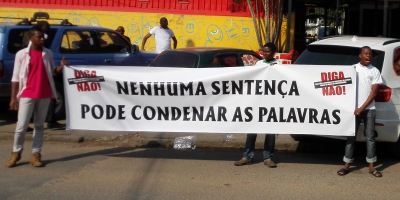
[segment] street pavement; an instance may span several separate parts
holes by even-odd
[[[400,165],[397,160],[389,156],[381,156],[378,168],[384,172],[384,178],[374,178],[368,172],[362,155],[357,156],[356,166],[353,172],[344,177],[337,176],[336,172],[340,167],[341,152],[319,151],[315,148],[313,152],[291,151],[277,151],[276,156],[278,167],[274,169],[264,166],[260,159],[262,153],[257,151],[257,163],[250,165],[238,167],[232,163],[239,158],[241,153],[240,149],[217,149],[197,148],[193,150],[179,151],[168,148],[146,148],[124,147],[90,142],[74,143],[67,143],[46,141],[42,155],[47,166],[43,168],[35,168],[29,165],[31,141],[27,141],[20,165],[11,169],[6,168],[2,163],[0,167],[0,199],[50,199],[65,200],[74,199],[95,200],[108,199],[163,200],[170,199],[183,200],[192,199],[196,200],[213,199],[229,200],[234,199],[358,199],[366,200],[371,199],[400,199]],[[0,140],[0,157],[2,161],[8,158],[11,145],[11,140]]]
[[[344,177],[337,176],[336,171],[340,168],[344,145],[343,141],[315,139],[308,142],[296,142],[288,135],[277,135],[276,158],[279,168],[271,169],[262,164],[260,149],[256,155],[256,164],[239,167],[233,165],[234,161],[240,158],[245,139],[245,134],[226,135],[222,134],[198,134],[195,141],[196,149],[177,150],[173,148],[174,138],[180,136],[195,135],[190,133],[142,133],[51,130],[45,129],[45,142],[43,152],[43,158],[46,164],[45,168],[35,168],[29,165],[31,140],[31,134],[28,134],[23,157],[18,166],[11,169],[6,168],[3,163],[10,155],[15,123],[2,113],[0,117],[0,193],[0,199],[55,199],[59,200],[80,199],[124,199],[146,200],[169,199],[222,199],[363,199],[400,199],[400,163],[390,152],[390,145],[378,144],[378,169],[383,171],[384,177],[379,179],[369,174],[365,162],[365,144],[360,143],[356,147],[356,162],[352,172]],[[263,136],[258,136],[256,148],[261,149],[263,144]]]

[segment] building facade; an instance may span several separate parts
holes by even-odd
[[[0,16],[15,17],[30,17],[34,12],[41,11],[48,12],[52,18],[65,18],[78,25],[102,26],[114,29],[121,25],[125,27],[126,33],[134,44],[140,44],[142,39],[152,27],[157,26],[160,17],[167,17],[170,23],[170,27],[174,32],[178,40],[178,47],[199,47],[203,46],[222,47],[233,47],[257,50],[262,42],[257,41],[257,35],[254,21],[246,0],[0,0]],[[284,52],[294,49],[300,52],[311,42],[330,35],[340,35],[379,36],[400,38],[400,28],[395,21],[400,18],[400,0],[281,0],[284,4],[282,8],[283,17],[277,43],[279,51]],[[255,16],[264,16],[263,0],[252,0]],[[147,50],[154,51],[154,40],[148,40]],[[10,22],[9,20],[0,18],[0,22]],[[262,31],[257,31],[261,34],[265,34],[265,26]],[[280,2],[277,0],[270,0],[270,2]]]
[[[173,30],[178,41],[178,47],[200,47],[204,46],[221,47],[233,47],[257,50],[259,47],[257,40],[253,21],[246,1],[234,0],[5,0],[4,0],[0,0],[0,16],[15,17],[30,17],[35,12],[39,11],[48,12],[50,17],[68,19],[71,23],[79,25],[100,26],[106,27],[114,29],[118,26],[125,26],[126,33],[134,44],[140,44],[143,38],[149,31],[153,27],[158,25],[160,17],[166,17],[169,21],[169,26]],[[286,42],[285,38],[287,34],[286,21],[285,17],[282,24],[280,41],[278,41],[281,46],[286,46]],[[151,39],[146,46],[146,50],[154,51],[154,39]],[[0,19],[3,22],[12,22],[7,19]],[[262,13],[261,9],[258,14]]]

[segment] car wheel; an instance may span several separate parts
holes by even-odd
[[[309,135],[294,134],[296,135],[291,135],[292,138],[296,141],[301,142],[305,142],[310,141],[316,138]]]

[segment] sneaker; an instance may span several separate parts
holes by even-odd
[[[49,129],[53,129],[58,130],[65,129],[65,125],[60,123],[56,121],[54,122],[48,122],[47,124],[47,128]]]
[[[265,165],[271,168],[276,168],[277,166],[277,164],[271,159],[265,159],[264,161],[264,165]]]
[[[41,154],[39,153],[33,153],[32,156],[32,158],[30,162],[32,166],[37,167],[43,167],[44,165],[44,164],[41,160]]]
[[[6,167],[11,168],[16,166],[18,161],[21,159],[21,152],[12,152],[11,155],[10,159],[6,162]]]
[[[253,163],[252,162],[252,160],[245,157],[243,157],[239,160],[234,162],[234,165],[237,166],[241,166],[249,164]]]

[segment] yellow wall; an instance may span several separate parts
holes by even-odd
[[[7,8],[0,8],[0,16],[17,17],[31,17],[34,12],[41,11],[48,12],[51,18],[67,18],[72,23],[78,25],[100,26],[114,29],[120,25],[125,27],[126,33],[131,39],[132,43],[139,44],[140,47],[143,36],[147,34],[151,28],[158,25],[160,17],[166,17],[169,21],[169,27],[173,30],[178,41],[178,47],[200,47],[204,46],[213,47],[231,47],[258,50],[258,45],[256,35],[254,31],[252,19],[248,17],[214,16],[188,15],[153,13],[120,12],[110,11],[67,10],[51,9],[45,9]],[[146,51],[154,51],[154,36],[146,42]],[[282,37],[287,34],[283,32],[287,29],[282,29]],[[0,19],[0,22],[5,22],[5,19]]]

